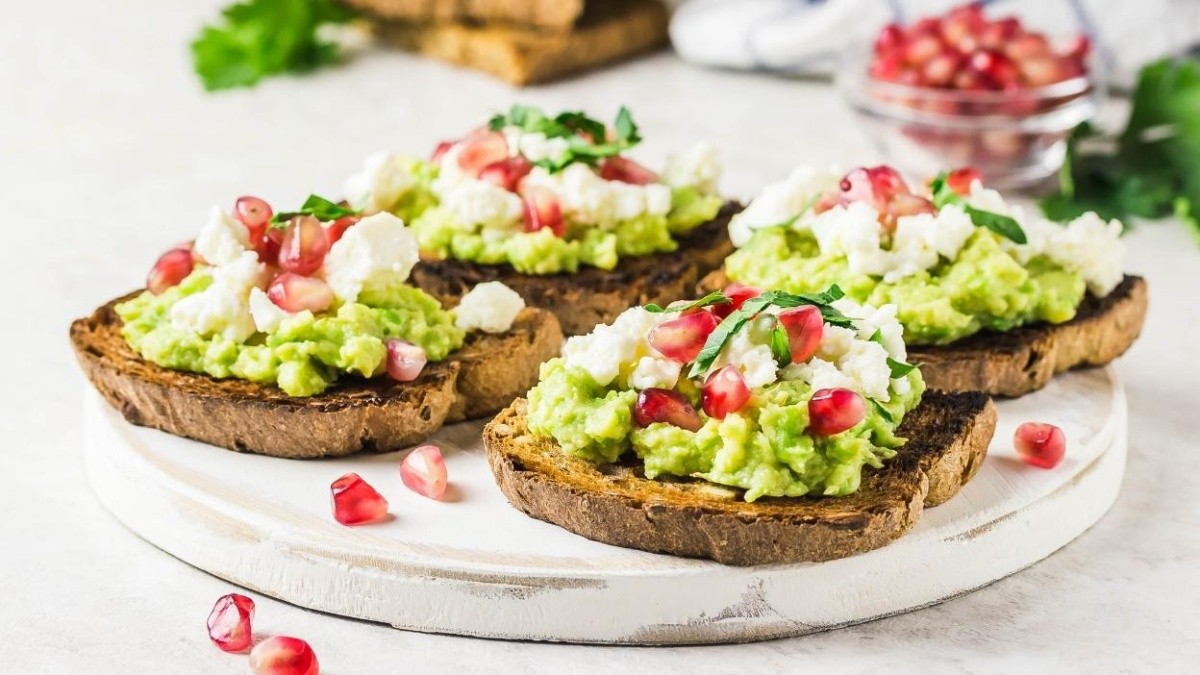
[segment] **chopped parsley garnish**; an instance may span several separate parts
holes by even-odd
[[[1027,244],[1026,234],[1015,219],[1005,215],[976,208],[965,201],[962,196],[949,187],[946,178],[946,172],[941,172],[931,182],[930,186],[933,204],[939,209],[948,204],[955,204],[964,210],[976,226],[988,229],[1018,244]]]
[[[311,194],[297,211],[275,213],[270,220],[272,227],[281,228],[286,226],[287,221],[297,216],[310,215],[315,217],[322,222],[332,221],[343,217],[359,215],[360,212],[315,194]]]
[[[916,369],[916,365],[902,362],[894,359],[889,356],[886,361],[890,371],[890,378],[895,379],[904,377]]]
[[[714,291],[700,299],[690,303],[682,303],[673,305],[665,308],[653,303],[645,305],[644,309],[652,313],[670,313],[683,312],[691,310],[719,304],[728,304],[732,301],[720,291]]]
[[[613,127],[613,137],[609,138],[608,129],[604,123],[581,112],[564,112],[554,117],[547,116],[541,109],[531,106],[513,105],[507,114],[497,114],[489,120],[488,127],[495,132],[511,126],[516,127],[526,133],[542,133],[548,138],[560,138],[568,140],[568,147],[559,157],[545,158],[532,162],[551,172],[557,172],[576,162],[594,165],[602,159],[617,155],[635,146],[642,140],[637,126],[627,108],[622,106],[617,114]]]

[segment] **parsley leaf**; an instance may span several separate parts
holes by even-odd
[[[713,291],[702,298],[693,302],[684,304],[670,306],[665,308],[653,303],[645,305],[644,309],[652,313],[667,313],[682,312],[694,309],[720,304],[727,304],[733,302],[721,291]]]
[[[902,362],[894,359],[890,356],[885,360],[890,369],[890,378],[895,379],[904,377],[916,369],[916,365]]]
[[[248,0],[227,6],[222,12],[222,21],[217,25],[205,26],[191,45],[194,68],[207,91],[254,85],[265,77],[287,72],[302,73],[336,62],[340,56],[337,44],[317,38],[317,30],[321,25],[343,23],[354,17],[350,10],[332,0]]]
[[[786,328],[776,322],[775,326],[772,330],[770,336],[770,346],[777,363],[781,368],[791,364],[792,360],[792,355],[790,347],[790,340]]]
[[[1015,219],[1005,215],[977,208],[965,202],[962,196],[949,187],[946,178],[946,173],[942,172],[931,181],[930,186],[933,204],[939,209],[948,204],[955,204],[961,207],[970,218],[974,225],[988,229],[1018,244],[1027,244],[1026,234]]]
[[[877,399],[871,398],[866,399],[871,403],[875,410],[889,423],[895,423],[895,419],[891,412],[880,402]]]
[[[567,140],[568,148],[560,156],[543,158],[532,163],[551,172],[557,172],[576,162],[594,165],[604,158],[615,156],[635,146],[642,140],[638,128],[626,106],[620,108],[613,126],[613,138],[608,138],[608,129],[605,124],[580,112],[564,112],[552,118],[546,115],[541,109],[531,106],[513,105],[506,114],[495,114],[488,122],[489,130],[498,131],[509,126],[514,126],[527,133],[542,133],[548,138],[562,138]]]
[[[312,215],[322,222],[332,221],[347,216],[357,216],[360,212],[315,194],[310,194],[298,211],[275,213],[270,220],[272,226],[281,228],[286,226],[287,221],[297,216],[304,215]]]

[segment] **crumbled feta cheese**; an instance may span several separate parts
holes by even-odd
[[[1042,239],[1045,254],[1066,269],[1080,274],[1093,294],[1099,296],[1107,295],[1119,284],[1123,277],[1122,263],[1124,248],[1120,238],[1122,227],[1120,222],[1116,220],[1106,222],[1094,212],[1088,212],[1069,222],[1065,227],[1048,221],[1043,221],[1050,234]]]
[[[624,364],[633,364],[639,357],[650,354],[651,349],[646,341],[647,335],[656,322],[656,316],[640,307],[634,307],[625,311],[611,324],[598,325],[590,334],[569,338],[563,346],[562,354],[568,367],[577,367],[586,371],[600,386],[606,386],[616,379]]]
[[[212,284],[203,291],[183,298],[170,308],[170,320],[175,327],[205,336],[220,335],[225,338],[237,342],[244,341],[256,332],[256,325],[249,308],[249,295],[252,289],[256,289],[265,283],[266,269],[253,251],[246,251],[225,264],[212,268]]]
[[[442,197],[442,205],[453,213],[460,222],[467,225],[479,224],[489,228],[501,228],[515,224],[522,216],[523,204],[518,196],[491,183],[477,180],[468,180],[460,183],[446,192]]]
[[[284,320],[292,316],[292,314],[281,308],[269,299],[268,295],[262,290],[256,287],[250,290],[248,306],[257,331],[266,333],[275,332]]]
[[[898,354],[892,354],[885,345],[869,340],[877,328],[885,341],[899,339],[899,325],[895,320],[895,307],[890,304],[881,310],[841,300],[834,304],[848,316],[864,316],[870,318],[857,320],[854,330],[825,324],[821,342],[815,355],[808,363],[789,365],[782,373],[783,379],[802,379],[817,389],[835,387],[850,388],[868,397],[884,401],[890,400],[889,387],[897,391],[907,391],[907,380],[891,380],[891,369],[886,359],[890,357],[903,361],[903,341],[899,340]]]
[[[903,339],[903,328],[897,318],[897,306],[893,304],[886,304],[877,308],[869,305],[861,305],[847,298],[842,298],[832,303],[833,307],[854,320],[858,337],[865,340],[870,340],[878,330],[882,345],[895,360],[904,361],[907,357],[906,346]]]
[[[664,181],[668,186],[676,188],[693,187],[707,194],[715,194],[721,170],[714,147],[710,143],[700,142],[686,152],[668,157],[662,176]]]
[[[778,366],[773,353],[769,345],[753,342],[748,327],[742,329],[729,340],[718,357],[714,362],[709,372],[713,372],[727,365],[735,365],[741,370],[747,385],[752,388],[761,387],[776,381]]]
[[[540,167],[535,167],[524,180],[529,185],[547,188],[558,196],[565,217],[571,221],[607,228],[614,226],[617,222],[632,219],[647,213],[654,215],[664,215],[670,211],[671,203],[670,187],[662,184],[635,185],[617,181],[609,181],[602,178],[589,166],[577,162],[556,173],[552,174]]]
[[[220,265],[230,262],[250,247],[249,233],[246,227],[234,219],[218,206],[213,206],[210,211],[209,219],[199,232],[193,245],[193,251],[211,265]]]
[[[404,282],[419,259],[419,250],[416,237],[398,217],[386,212],[382,212],[363,219],[350,229],[333,245],[324,262],[326,280],[338,298],[345,302],[354,302],[365,289],[382,289]]]
[[[820,170],[809,167],[799,167],[783,180],[769,185],[741,212],[732,219],[729,226],[730,238],[737,247],[747,243],[756,229],[778,225],[790,220],[812,205],[823,193],[837,189],[843,172],[832,169]]]
[[[566,153],[570,146],[569,140],[560,137],[548,138],[542,133],[538,132],[526,133],[514,127],[509,127],[504,130],[510,153],[514,155],[520,154],[530,161],[535,162],[547,159],[556,160]]]
[[[345,181],[344,190],[346,197],[350,204],[369,213],[388,211],[394,208],[407,191],[415,185],[416,181],[407,169],[403,159],[386,152],[378,152],[367,158],[361,171],[351,176]]]
[[[651,388],[658,388],[671,389],[677,384],[682,368],[682,364],[674,360],[653,356],[644,356],[638,359],[629,377],[629,384],[632,388],[640,390]]]
[[[520,295],[500,281],[480,283],[463,296],[455,312],[456,316],[455,322],[458,327],[464,330],[479,330],[489,333],[500,333],[509,330],[517,316],[526,305]]]

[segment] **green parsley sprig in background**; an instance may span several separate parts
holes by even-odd
[[[580,162],[593,165],[602,159],[616,155],[635,146],[642,140],[639,130],[628,109],[622,105],[613,124],[613,137],[608,139],[608,130],[604,123],[581,112],[564,112],[552,118],[536,107],[519,105],[513,105],[507,114],[497,114],[490,119],[488,125],[491,130],[498,131],[511,125],[529,133],[542,133],[548,138],[562,138],[568,140],[568,149],[559,157],[542,159],[532,163],[554,173],[573,163]]]
[[[287,226],[287,222],[296,216],[307,215],[313,216],[322,222],[332,221],[342,217],[359,215],[360,212],[315,194],[311,194],[297,211],[275,213],[270,220],[272,228],[283,228]]]

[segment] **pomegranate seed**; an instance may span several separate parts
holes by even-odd
[[[747,404],[751,396],[751,392],[740,370],[735,365],[729,364],[709,375],[702,388],[701,403],[706,414],[717,419],[722,419],[729,414],[737,412]]]
[[[260,226],[253,228],[249,228],[251,242],[258,255],[260,262],[270,265],[277,265],[284,234],[284,230],[267,226]]]
[[[815,354],[820,345],[824,329],[824,321],[819,309],[815,306],[808,305],[786,309],[779,313],[778,320],[788,334],[792,363],[805,363]]]
[[[941,20],[934,17],[924,17],[919,20],[910,27],[907,37],[912,38],[923,35],[939,34],[941,31]]]
[[[559,200],[556,194],[547,187],[535,186],[525,189],[522,193],[524,204],[524,229],[528,232],[534,232],[547,227],[557,236],[563,236],[565,232],[565,225]]]
[[[633,408],[633,419],[639,427],[646,427],[653,423],[664,423],[692,431],[697,431],[702,425],[702,420],[689,401],[681,394],[673,390],[658,388],[649,388],[640,392]]]
[[[490,131],[477,131],[464,140],[457,157],[459,167],[467,174],[473,177],[478,176],[482,169],[487,166],[504,160],[508,157],[509,151],[506,139],[502,133]]]
[[[379,520],[387,514],[388,502],[372,486],[367,483],[356,473],[351,472],[340,477],[330,485],[334,518],[340,523],[347,525],[354,525]]]
[[[843,388],[821,389],[814,393],[808,404],[809,416],[809,431],[814,434],[825,436],[837,434],[852,428],[864,419],[866,412],[864,399],[856,392]]]
[[[1017,83],[1019,74],[1017,68],[1009,58],[997,51],[985,50],[980,50],[971,54],[968,60],[969,67],[983,77],[985,83],[992,84],[995,88],[1000,89]]]
[[[1005,17],[985,24],[979,34],[979,47],[994,50],[1002,49],[1011,38],[1021,32],[1021,25],[1019,20],[1013,17]]]
[[[761,289],[735,282],[728,285],[724,290],[724,295],[731,301],[728,303],[715,305],[711,306],[712,313],[720,318],[724,318],[738,309],[748,300],[762,294]]]
[[[686,363],[696,358],[708,337],[718,325],[719,318],[711,312],[703,311],[702,312],[686,313],[676,318],[658,323],[650,331],[646,339],[652,347],[664,356],[675,361]]]
[[[946,178],[946,184],[951,190],[960,195],[965,196],[969,195],[971,191],[971,187],[975,181],[981,180],[981,175],[979,171],[972,167],[965,167],[949,171]]]
[[[912,194],[902,193],[894,196],[889,202],[885,211],[881,216],[881,223],[890,232],[894,231],[896,222],[900,217],[916,215],[924,213],[932,215],[936,213],[936,208],[930,200]]]
[[[450,140],[445,140],[438,143],[431,155],[430,162],[435,164],[439,164],[444,155],[453,147],[456,141]]]
[[[945,45],[939,37],[933,34],[924,34],[914,38],[904,46],[904,59],[910,65],[919,67],[940,53],[945,49]]]
[[[489,182],[510,192],[516,192],[520,182],[532,169],[532,164],[523,156],[518,155],[488,165],[479,171],[478,180]]]
[[[444,496],[448,483],[447,470],[443,456],[439,448],[433,445],[422,445],[413,450],[401,461],[400,470],[402,481],[408,488],[421,495],[438,501]]]
[[[345,216],[331,222],[326,230],[326,238],[330,247],[338,241],[350,227],[356,224],[361,218],[357,216]]]
[[[1019,426],[1014,435],[1014,447],[1024,462],[1034,466],[1047,469],[1053,468],[1059,464],[1065,454],[1066,444],[1065,436],[1061,428],[1053,424],[1033,422],[1026,422]]]
[[[273,279],[267,289],[267,296],[276,305],[287,312],[292,313],[308,310],[318,314],[332,307],[334,299],[333,291],[324,280],[314,277],[308,277],[293,273],[285,272]]]
[[[950,44],[958,46],[965,40],[979,34],[985,23],[981,6],[977,2],[951,9],[942,22],[941,31],[943,38]]]
[[[904,40],[904,33],[902,28],[896,23],[889,23],[880,30],[874,42],[874,51],[878,54],[889,52],[901,46]]]
[[[298,638],[286,636],[277,636],[266,639],[251,651],[249,659],[251,669],[254,675],[319,675],[319,665],[316,655],[308,643]]]
[[[236,199],[234,212],[237,219],[252,232],[257,228],[265,228],[273,215],[273,210],[266,201],[254,196],[243,196]]]
[[[164,253],[156,261],[148,275],[146,282],[146,288],[154,294],[160,294],[168,289],[177,285],[193,271],[195,266],[195,258],[190,248],[175,248]]]
[[[401,382],[410,382],[418,378],[427,362],[427,354],[423,348],[400,339],[388,339],[387,344],[387,359],[386,370],[390,377]]]
[[[1063,51],[1064,55],[1078,60],[1083,61],[1091,53],[1091,40],[1087,35],[1079,34],[1068,42]]]
[[[962,57],[957,51],[948,49],[926,62],[922,70],[923,80],[931,86],[942,87],[950,85],[962,62]]]
[[[903,59],[899,54],[889,53],[876,57],[869,66],[868,74],[873,78],[885,81],[899,81],[903,66]]]
[[[1015,61],[1020,61],[1024,59],[1050,55],[1051,51],[1049,42],[1043,35],[1035,33],[1024,33],[1013,37],[1004,44],[1003,51],[1006,56]]]
[[[278,256],[278,265],[287,271],[303,275],[310,275],[320,269],[329,248],[329,243],[324,230],[316,218],[309,215],[302,215],[292,219],[283,235]]]
[[[1025,83],[1029,86],[1034,87],[1045,86],[1068,79],[1067,71],[1064,59],[1052,56],[1040,56],[1036,57],[1029,57],[1016,61]]]
[[[822,194],[813,207],[813,211],[818,214],[827,211],[840,203],[840,193],[825,193],[827,194]]]
[[[840,201],[844,204],[860,201],[870,204],[881,212],[895,194],[908,194],[910,191],[906,183],[896,170],[884,164],[875,167],[854,169],[845,175],[840,184]]]
[[[644,185],[657,182],[659,178],[655,172],[631,159],[618,156],[614,156],[606,159],[601,165],[599,171],[599,176],[605,180],[616,181],[637,185]]]
[[[238,594],[229,594],[219,597],[211,611],[207,621],[208,634],[213,643],[223,651],[233,653],[243,652],[250,647],[252,640],[252,623],[255,605],[251,598]]]
[[[985,79],[976,72],[969,70],[963,70],[956,74],[953,81],[953,88],[965,91],[980,91],[988,88]]]

